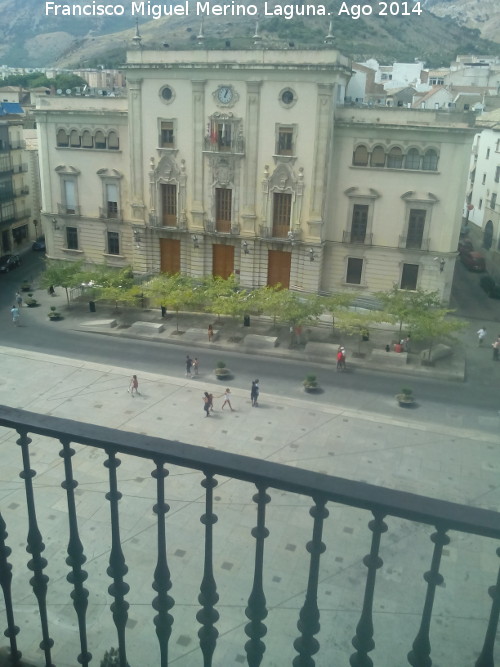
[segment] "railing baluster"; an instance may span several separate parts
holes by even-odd
[[[92,655],[88,650],[86,626],[86,613],[88,605],[88,591],[83,585],[89,575],[82,567],[86,560],[79,534],[74,489],[78,486],[78,482],[73,478],[72,458],[76,452],[70,446],[70,441],[66,439],[60,439],[63,448],[58,454],[63,458],[65,473],[65,480],[61,483],[61,487],[66,490],[67,498],[69,529],[69,536],[66,563],[73,569],[66,577],[67,581],[73,585],[74,589],[71,595],[78,621],[81,652],[77,660],[83,667],[87,667],[92,659]]]
[[[44,651],[46,667],[53,667],[51,655],[51,649],[54,643],[49,635],[46,596],[49,577],[43,573],[48,561],[42,557],[45,546],[38,526],[36,514],[32,478],[36,476],[36,471],[30,468],[29,444],[32,442],[25,431],[18,430],[20,438],[16,442],[21,447],[23,463],[23,470],[19,476],[24,480],[27,503],[28,522],[29,524],[26,550],[32,557],[28,563],[28,567],[33,573],[30,583],[37,599],[42,631],[42,640],[39,647]]]
[[[111,609],[118,636],[119,660],[119,667],[128,667],[126,654],[125,630],[128,617],[129,603],[124,599],[129,590],[129,585],[123,580],[128,571],[121,546],[118,503],[122,496],[118,489],[116,471],[121,462],[114,452],[108,452],[108,458],[103,465],[109,469],[109,485],[110,491],[106,494],[106,498],[110,503],[112,542],[107,573],[114,581],[107,590],[114,599]]]
[[[198,600],[202,607],[195,616],[202,626],[198,632],[203,658],[204,667],[211,667],[218,634],[215,624],[219,618],[219,614],[214,607],[219,598],[213,572],[213,531],[212,527],[217,521],[217,517],[213,511],[213,489],[219,484],[214,478],[212,473],[205,473],[205,477],[201,483],[205,490],[205,513],[200,520],[205,527],[205,538],[204,571]]]
[[[172,631],[173,617],[169,612],[174,605],[174,599],[168,593],[172,586],[171,578],[167,560],[167,551],[165,521],[166,514],[171,509],[165,501],[165,479],[169,473],[162,462],[156,461],[156,469],[151,474],[157,483],[157,503],[152,509],[157,515],[157,531],[158,551],[157,560],[152,587],[158,594],[153,601],[152,606],[158,613],[154,619],[156,631],[160,646],[161,667],[168,667],[168,653],[169,641]]]
[[[439,573],[439,569],[441,560],[443,547],[449,543],[450,539],[446,534],[447,529],[436,526],[437,532],[431,535],[431,540],[435,543],[430,570],[423,575],[424,579],[427,583],[427,589],[420,627],[412,646],[412,651],[409,652],[407,657],[409,664],[413,667],[431,667],[433,661],[430,657],[431,649],[429,633],[436,587],[442,584],[444,580],[443,576]]]
[[[294,642],[294,647],[298,653],[293,660],[293,667],[314,667],[316,661],[311,657],[319,651],[319,643],[314,636],[320,629],[319,619],[320,615],[317,600],[317,594],[319,575],[320,556],[327,549],[322,541],[322,533],[324,520],[328,517],[329,513],[325,506],[327,500],[323,498],[313,498],[315,504],[310,510],[310,514],[314,519],[312,539],[305,547],[310,554],[310,563],[307,589],[304,604],[300,612],[297,627],[301,634]]]
[[[5,541],[8,536],[6,529],[6,524],[0,512],[0,585],[2,589],[4,598],[7,620],[7,628],[3,634],[8,637],[10,641],[10,658],[14,666],[18,665],[22,655],[18,650],[16,637],[19,632],[19,627],[15,625],[11,591],[12,571],[12,566],[8,561],[8,557],[11,553],[11,549],[7,546]]]
[[[268,537],[269,531],[265,526],[265,520],[266,504],[270,502],[271,498],[266,492],[266,486],[257,485],[258,493],[253,496],[253,500],[257,503],[257,526],[250,532],[256,540],[254,575],[252,590],[248,600],[248,605],[245,611],[247,618],[251,621],[245,627],[245,632],[249,639],[245,645],[249,667],[258,667],[261,663],[266,647],[261,638],[267,634],[267,628],[263,621],[267,616],[266,600],[263,587],[264,540]]]
[[[483,646],[480,655],[475,663],[475,667],[494,667],[494,648],[497,635],[500,612],[500,568],[495,586],[490,587],[488,592],[492,600],[492,605],[487,629]],[[498,548],[495,553],[500,557],[500,548]]]
[[[383,520],[384,514],[373,513],[374,519],[367,524],[372,533],[372,537],[370,553],[363,558],[363,563],[368,569],[365,587],[363,606],[361,616],[356,628],[356,633],[352,640],[352,644],[357,651],[350,656],[350,663],[351,667],[372,667],[373,663],[368,654],[376,646],[373,637],[374,632],[373,625],[373,602],[376,579],[376,571],[383,565],[383,561],[379,556],[380,543],[382,534],[387,531],[387,526]]]

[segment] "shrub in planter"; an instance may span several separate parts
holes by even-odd
[[[37,300],[33,297],[33,293],[28,293],[27,297],[25,298],[25,302],[28,307],[32,307],[37,305]]]
[[[402,388],[400,393],[396,395],[396,399],[397,399],[400,406],[406,407],[410,406],[414,403],[415,399],[414,399],[412,390],[408,388]]]
[[[61,314],[56,310],[56,306],[51,306],[49,311],[48,316],[50,320],[57,320],[61,319]]]
[[[306,392],[314,392],[319,390],[320,389],[318,381],[316,375],[312,374],[308,374],[304,380],[303,383],[304,388]]]
[[[225,363],[222,361],[218,361],[215,370],[215,374],[218,379],[223,379],[228,377],[231,373],[230,369],[227,368]]]

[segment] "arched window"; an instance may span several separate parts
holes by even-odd
[[[105,137],[103,132],[101,131],[96,131],[95,133],[94,140],[94,144],[96,149],[105,149],[107,144],[106,143],[106,137]]]
[[[93,137],[90,131],[89,130],[85,130],[82,134],[82,147],[85,148],[93,148]]]
[[[390,151],[388,157],[388,161],[387,166],[390,168],[401,168],[403,163],[403,155],[402,150],[398,147],[393,147]]]
[[[108,148],[111,150],[118,150],[119,148],[119,141],[118,134],[114,131],[110,131],[108,134]]]
[[[483,237],[483,242],[482,244],[485,249],[489,250],[492,246],[493,234],[493,224],[490,219],[486,224],[484,228]]]
[[[430,170],[434,171],[437,170],[438,158],[436,151],[432,149],[430,149],[425,152],[423,159],[422,166],[422,170]]]
[[[81,138],[79,132],[76,130],[72,130],[70,133],[70,146],[73,147],[80,147],[81,145]]]
[[[370,164],[370,166],[375,167],[385,167],[385,152],[383,146],[375,146],[372,150]]]
[[[68,147],[69,145],[69,136],[67,132],[63,129],[59,129],[57,132],[57,136],[56,140],[58,148],[59,147]]]
[[[360,144],[355,150],[353,154],[353,166],[368,166],[368,152],[366,146]]]
[[[420,168],[420,163],[421,159],[420,152],[415,148],[411,148],[406,154],[404,164],[405,169],[412,169],[416,170]]]

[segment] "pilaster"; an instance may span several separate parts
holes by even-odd
[[[206,81],[202,80],[192,81],[193,131],[193,148],[192,185],[193,191],[191,211],[193,224],[194,229],[203,229],[204,225],[204,205],[203,201],[204,179],[204,164],[203,143],[205,132],[205,116],[204,111],[205,103],[205,87]]]
[[[258,150],[260,98],[261,81],[249,81],[246,83],[247,89],[246,120],[245,139],[245,155],[242,194],[242,234],[255,235],[257,182]]]
[[[142,144],[143,140],[142,125],[142,79],[136,79],[128,77],[129,103],[129,136],[130,158],[130,188],[132,215],[133,219],[144,220],[144,215],[145,207],[144,203],[143,182],[142,165],[143,155]]]

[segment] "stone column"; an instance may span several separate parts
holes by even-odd
[[[326,187],[329,165],[329,153],[332,143],[333,113],[333,96],[334,86],[330,84],[318,84],[316,123],[316,130],[314,150],[315,157],[310,186],[309,215],[308,223],[309,227],[309,236],[320,237],[325,203]]]
[[[194,228],[203,229],[204,225],[204,158],[203,153],[204,141],[204,137],[206,133],[206,124],[204,104],[205,87],[206,81],[192,81],[193,111],[193,152],[192,177],[190,181],[192,185],[192,192],[191,213]]]
[[[242,182],[242,234],[255,235],[257,184],[258,154],[259,120],[260,106],[260,93],[261,81],[249,81],[246,83],[247,89],[246,118],[245,129],[245,156]]]
[[[145,208],[144,201],[143,164],[143,155],[142,144],[143,140],[142,127],[142,96],[141,92],[142,82],[142,78],[134,79],[128,76],[129,104],[128,117],[130,161],[130,186],[132,217],[135,219],[144,220]]]

